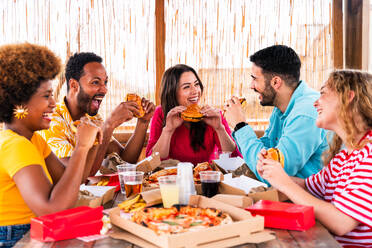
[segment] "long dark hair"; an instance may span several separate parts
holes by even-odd
[[[179,105],[177,98],[177,92],[181,75],[185,72],[192,72],[200,83],[201,92],[203,93],[203,85],[200,79],[195,70],[191,67],[184,64],[178,64],[174,66],[167,69],[164,73],[162,78],[161,87],[161,104],[164,115],[163,126],[167,125],[166,124],[166,117],[169,111],[173,108]],[[206,129],[206,125],[203,121],[194,123],[192,121],[190,124],[190,130],[191,144],[190,144],[194,151],[199,151],[200,148],[205,149],[204,144],[204,137]]]

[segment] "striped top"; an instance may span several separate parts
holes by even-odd
[[[329,165],[316,174],[313,175],[306,179],[306,185],[309,191],[315,196],[333,204],[338,210],[360,222],[360,223],[355,229],[343,236],[335,236],[336,240],[344,247],[372,247],[372,143],[370,142],[360,149],[348,154],[346,149],[341,151],[330,161]],[[372,131],[369,131],[361,140],[367,139],[372,141]]]

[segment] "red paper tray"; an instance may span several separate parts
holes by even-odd
[[[264,200],[260,200],[255,204],[245,209],[249,211],[254,215],[259,215],[264,216],[265,221],[264,222],[265,227],[285,229],[294,230],[304,231],[312,227],[315,223],[314,211],[313,207],[301,205],[290,203],[279,202]]]
[[[52,214],[46,215],[31,219],[31,229],[30,234],[32,238],[45,242],[76,238],[77,237],[99,234],[103,225],[102,220],[103,215],[102,213],[103,207],[92,208],[85,206],[79,207],[62,211]]]
[[[87,178],[92,181],[94,183],[96,183],[101,180],[102,177],[109,177],[109,181],[107,185],[105,186],[116,186],[115,192],[119,191],[120,189],[120,183],[118,175],[118,173],[114,173],[110,174],[105,174],[98,176],[92,176]]]

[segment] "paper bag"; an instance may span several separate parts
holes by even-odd
[[[159,167],[161,163],[160,158],[160,154],[157,152],[155,152],[155,153],[146,158],[141,161],[137,163],[137,166],[136,170],[145,172],[146,173],[153,171],[155,168]]]

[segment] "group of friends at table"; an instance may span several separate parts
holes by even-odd
[[[109,80],[101,57],[91,52],[74,54],[67,61],[64,74],[68,92],[61,102],[56,102],[53,95],[52,81],[62,70],[61,60],[46,47],[25,43],[0,46],[0,121],[5,124],[0,136],[0,247],[12,247],[30,228],[30,218],[52,213],[73,207],[78,197],[79,186],[98,171],[106,155],[115,152],[125,161],[136,164],[144,145],[147,131],[150,125],[146,156],[158,151],[162,160],[171,158],[184,162],[198,163],[213,160],[218,152],[231,152],[233,156],[241,156],[258,179],[271,185],[286,195],[293,203],[314,206],[315,216],[336,238],[345,247],[372,247],[372,73],[353,70],[338,70],[331,72],[319,92],[309,87],[300,77],[301,60],[292,48],[282,45],[274,45],[258,51],[249,57],[252,63],[251,79],[244,83],[244,87],[249,87],[257,93],[261,106],[274,106],[267,129],[262,137],[258,138],[250,125],[246,123],[246,115],[238,98],[234,96],[225,103],[223,110],[206,105],[200,109],[204,119],[199,122],[186,122],[180,116],[187,106],[194,103],[199,104],[204,90],[203,84],[196,71],[188,65],[180,64],[168,68],[163,75],[161,85],[161,105],[156,107],[149,99],[142,98],[142,106],[146,114],[138,119],[134,132],[124,147],[112,136],[115,129],[139,113],[139,105],[133,101],[120,102],[104,121],[97,113],[109,87]],[[285,157],[284,169],[277,161],[265,158],[266,150],[273,147],[279,149]],[[80,123],[75,127],[77,119]]]

